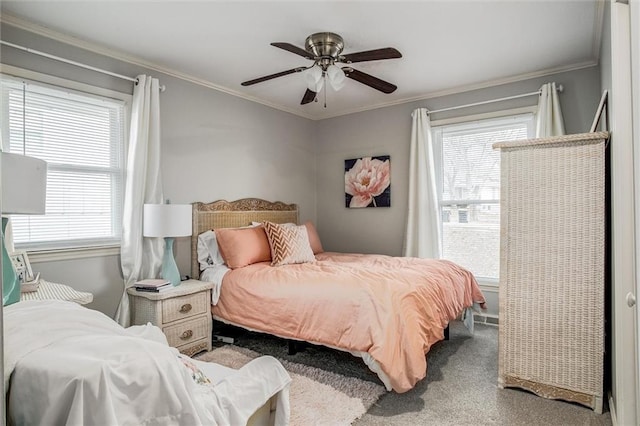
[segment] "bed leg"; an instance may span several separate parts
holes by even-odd
[[[449,325],[447,325],[447,326],[444,330],[444,340],[449,340],[450,336],[450,332]]]
[[[295,355],[297,352],[296,342],[293,340],[288,340],[288,355]]]

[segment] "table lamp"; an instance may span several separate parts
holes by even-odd
[[[2,276],[3,306],[14,303],[20,300],[20,282],[6,249],[4,237],[8,220],[4,215],[19,214],[44,214],[46,201],[47,164],[44,160],[22,155],[2,152],[1,159],[2,213],[2,232],[1,236],[2,264]]]
[[[189,204],[170,204],[145,204],[143,215],[143,237],[165,237],[165,248],[162,265],[161,273],[161,277],[171,282],[174,287],[180,284],[180,275],[173,254],[173,247],[174,237],[179,237],[190,236],[192,232],[192,206]]]

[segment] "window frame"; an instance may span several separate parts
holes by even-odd
[[[537,106],[530,106],[531,107],[514,108],[487,113],[469,115],[456,117],[447,119],[435,120],[431,122],[431,134],[433,142],[434,165],[435,169],[437,197],[438,201],[438,211],[442,218],[442,207],[448,206],[464,204],[468,205],[473,204],[491,204],[500,205],[500,198],[496,199],[462,200],[442,200],[443,186],[442,177],[443,173],[442,154],[442,148],[441,144],[437,143],[436,132],[443,127],[453,125],[461,125],[486,120],[492,120],[507,119],[511,117],[523,116],[530,115],[533,121],[533,126],[535,126],[535,114],[537,110]],[[476,277],[479,283],[483,286],[491,288],[495,288],[499,287],[499,275],[497,278],[487,277]],[[444,242],[443,223],[441,219],[440,224],[441,246]],[[535,132],[535,127],[533,127],[531,132]],[[530,137],[534,137],[532,133]]]
[[[0,73],[14,79],[29,80],[34,83],[60,90],[66,90],[84,93],[90,96],[104,97],[123,102],[123,130],[121,151],[122,167],[122,195],[124,196],[129,133],[130,127],[130,115],[132,99],[132,94],[120,92],[41,73],[3,64]],[[30,262],[34,263],[93,257],[115,255],[120,254],[120,236],[117,241],[106,243],[69,245],[58,247],[41,247],[21,244],[20,248],[29,251]],[[5,127],[2,131],[2,138],[8,140],[5,133],[9,130]],[[122,202],[119,207],[122,208]]]

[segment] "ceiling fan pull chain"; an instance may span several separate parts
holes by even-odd
[[[328,107],[327,106],[326,102],[327,96],[327,86],[325,83],[324,88],[324,108]]]

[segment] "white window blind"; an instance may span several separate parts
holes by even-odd
[[[0,81],[2,90],[2,123],[3,150],[44,159],[48,163],[46,215],[12,216],[14,242],[17,248],[48,249],[116,244],[120,241],[122,213],[124,130],[125,105],[123,101],[55,87],[36,82],[21,80],[3,75]]]
[[[500,216],[500,156],[498,151],[491,149],[495,142],[533,138],[533,114],[522,114],[513,116],[442,126],[433,128],[434,144],[436,163],[436,178],[442,222],[442,257],[466,267],[478,277],[486,281],[497,281],[499,276]]]

